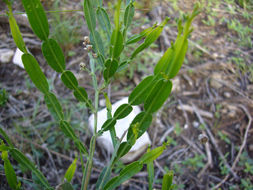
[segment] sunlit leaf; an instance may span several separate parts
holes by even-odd
[[[64,176],[64,177],[68,182],[72,182],[71,181],[74,175],[76,170],[77,165],[76,161],[77,163],[77,158],[75,158],[67,170]]]
[[[25,11],[28,17],[28,19],[33,31],[40,39],[44,41],[47,40],[49,33],[49,27],[46,15],[44,9],[41,4],[40,0],[22,0],[22,3],[25,9]]]
[[[157,82],[156,82],[154,87],[146,99],[144,104],[144,108],[147,112],[152,113],[157,111],[163,104],[166,101],[170,94],[172,87],[172,82],[169,80],[161,79]]]
[[[9,22],[12,36],[14,41],[17,46],[23,53],[27,53],[26,47],[21,34],[18,26],[12,12],[10,12],[9,15]]]
[[[162,186],[162,190],[171,190],[172,189],[173,175],[173,171],[170,171],[166,173],[163,177]]]
[[[144,102],[146,98],[153,86],[155,76],[148,76],[139,83],[134,89],[129,96],[128,102],[132,105],[138,105]]]
[[[39,65],[35,58],[30,54],[23,54],[22,57],[22,61],[24,65],[25,69],[32,81],[35,85],[41,92],[46,93],[49,91],[49,86],[45,76],[41,70]]]
[[[42,52],[44,56],[47,61],[47,62],[56,72],[60,72],[60,73],[64,71],[65,69],[65,60],[63,52],[61,48],[57,42],[53,39],[48,39],[48,40],[43,42],[42,47]]]
[[[164,145],[159,147],[158,147],[144,154],[139,160],[139,162],[143,163],[144,164],[148,164],[148,163],[153,161],[161,155],[166,148],[166,145]]]

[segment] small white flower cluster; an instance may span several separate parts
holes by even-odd
[[[87,50],[88,52],[92,51],[93,46],[90,44],[90,39],[87,35],[86,37],[85,35],[83,44],[84,46],[84,50]],[[93,58],[97,58],[98,57],[97,54],[92,52],[92,54]]]

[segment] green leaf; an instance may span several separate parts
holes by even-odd
[[[10,10],[9,15],[9,22],[12,36],[14,41],[17,46],[23,53],[27,53],[26,47],[22,37],[21,33],[14,17],[12,11],[10,7],[9,12]]]
[[[107,183],[110,179],[111,173],[111,169],[106,175],[106,171],[108,167],[109,166],[105,167],[104,167],[98,178],[97,182],[96,183],[96,189],[99,189],[100,185],[101,187],[102,188],[103,188],[105,183]],[[100,183],[104,182],[103,183],[103,184]]]
[[[148,179],[149,185],[149,190],[153,190],[154,176],[154,166],[153,161],[149,161],[151,162],[147,162]],[[147,152],[150,152],[150,148],[149,147]]]
[[[134,14],[135,9],[133,3],[130,3],[127,7],[125,11],[124,18],[124,22],[125,28],[128,28],[130,25],[132,21]]]
[[[105,9],[100,7],[99,6],[96,12],[98,21],[99,21],[99,23],[104,31],[106,32],[108,37],[110,38],[111,30],[111,25],[109,17]]]
[[[113,117],[117,120],[124,118],[128,115],[130,114],[133,109],[131,105],[129,104],[122,104],[120,107],[119,106],[115,112]]]
[[[135,56],[146,48],[150,46],[153,42],[155,42],[160,35],[165,25],[168,21],[170,19],[166,18],[162,24],[154,29],[152,31],[150,34],[148,34],[143,43],[135,50],[131,56],[131,58],[132,60]]]
[[[92,34],[95,29],[96,27],[96,17],[92,4],[92,0],[84,0],[84,14],[88,27]]]
[[[57,42],[53,39],[48,39],[48,40],[43,42],[42,47],[42,52],[47,62],[50,66],[52,68],[57,72],[58,72],[62,73],[65,69],[65,60],[63,52],[61,48]]]
[[[61,79],[64,84],[67,88],[72,89],[72,90],[78,88],[78,82],[75,76],[71,71],[67,70],[68,71],[64,71],[61,76]]]
[[[90,34],[90,37],[91,43],[93,46],[96,53],[100,56],[104,56],[104,49],[103,42],[99,33],[96,30]],[[103,55],[100,55],[101,54]]]
[[[87,102],[88,100],[88,96],[86,91],[83,87],[79,87],[75,89],[73,93],[77,100],[79,100],[81,102]]]
[[[9,185],[12,189],[17,189],[17,178],[14,170],[8,158],[8,153],[9,152],[6,151],[2,152],[2,158],[4,162],[4,169],[6,178]]]
[[[168,75],[169,79],[174,78],[179,71],[183,63],[187,50],[188,46],[188,42],[186,38],[183,36],[181,36],[176,42],[174,46],[175,49],[173,59],[168,65],[165,71],[165,74]]]
[[[73,186],[68,182],[64,182],[66,183],[63,183],[58,186],[57,185],[57,190],[74,190]]]
[[[104,131],[110,130],[113,126],[114,127],[116,123],[116,120],[113,118],[109,118],[111,119],[107,119],[104,123],[101,128],[102,128],[103,132]]]
[[[173,175],[173,171],[170,171],[166,173],[163,177],[162,186],[162,190],[171,190],[172,189]]]
[[[103,73],[104,78],[106,81],[114,75],[117,70],[118,66],[118,61],[114,59],[115,60],[107,59],[105,63],[105,67],[106,67]]]
[[[163,104],[166,101],[170,94],[172,87],[172,82],[169,80],[160,79],[155,85],[154,87],[146,99],[144,104],[144,108],[147,112],[152,113],[157,111]]]
[[[173,59],[175,49],[173,44],[171,45],[172,47],[168,48],[155,67],[154,72],[155,75],[162,73],[161,72],[165,74],[166,70],[166,68],[168,68],[171,63]]]
[[[132,141],[133,136],[134,137],[134,141],[140,137],[148,128],[150,125],[152,121],[152,115],[146,112],[142,112],[138,114],[131,123],[129,128],[128,131],[127,137],[127,141]]]
[[[69,182],[71,182],[72,179],[76,170],[77,165],[76,161],[77,163],[77,158],[75,158],[67,170],[64,176],[65,179]]]
[[[113,59],[114,59],[119,57],[124,47],[123,42],[123,37],[122,33],[118,30],[113,30],[111,38],[111,41],[110,46],[111,44],[110,50],[110,54]]]
[[[22,61],[24,65],[25,69],[32,81],[39,90],[45,94],[46,93],[49,91],[49,86],[45,76],[40,68],[39,64],[38,63],[34,57],[30,54],[23,54],[22,57]]]
[[[144,102],[146,98],[150,92],[151,88],[152,89],[155,77],[153,76],[148,76],[139,83],[134,89],[129,96],[128,102],[132,105],[138,105]]]
[[[127,180],[130,179],[130,178],[141,170],[143,166],[143,164],[141,164],[137,161],[128,165],[120,172],[119,176],[113,178],[105,185],[104,189],[107,190],[112,190],[116,188],[116,187],[120,185]]]
[[[78,138],[75,142],[75,144],[80,152],[87,156],[88,156],[88,152],[84,145],[83,144]]]
[[[47,40],[49,33],[49,27],[46,15],[41,3],[40,0],[22,0],[22,3],[26,12],[28,19],[33,31],[40,39],[44,41]]]
[[[153,161],[161,155],[166,148],[166,145],[165,145],[158,147],[154,149],[149,152],[145,153],[139,160],[139,162],[144,164],[148,164],[148,163]]]
[[[11,148],[14,148],[14,146],[11,141],[7,134],[6,133],[2,128],[1,126],[0,131],[1,136],[5,139],[5,140]]]
[[[6,144],[0,144],[0,152],[7,151],[9,151],[11,148],[10,147],[5,145]]]
[[[73,140],[74,140],[78,139],[75,134],[74,131],[70,125],[67,121],[62,121],[64,120],[60,121],[60,128],[66,136]]]
[[[127,45],[138,42],[139,41],[143,38],[151,33],[153,29],[153,27],[154,26],[150,27],[142,31],[141,33],[134,35],[127,40],[126,45]]]
[[[117,155],[114,161],[115,162],[116,161],[128,153],[132,147],[132,144],[130,144],[127,142],[122,142],[119,147],[117,153]]]
[[[15,160],[25,168],[32,171],[44,187],[48,188],[49,190],[50,186],[45,177],[35,166],[31,161],[18,150],[15,148],[14,148],[10,150],[10,153]]]
[[[44,95],[44,99],[49,111],[56,121],[59,121],[63,119],[64,118],[64,114],[63,113],[62,108],[58,100],[54,94],[50,92],[49,92]]]
[[[119,72],[123,70],[127,67],[129,62],[127,61],[122,61],[124,62],[120,63],[116,72]]]

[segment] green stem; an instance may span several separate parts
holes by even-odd
[[[85,168],[84,174],[83,174],[81,190],[87,190],[91,174],[91,172],[93,165],[93,158],[95,150],[96,145],[97,133],[97,122],[98,110],[99,94],[100,90],[98,88],[97,81],[95,73],[95,62],[91,55],[89,54],[90,59],[90,63],[91,73],[93,83],[93,87],[95,90],[95,97],[94,101],[95,106],[94,117],[94,134],[91,139],[90,144],[90,150],[89,155]]]

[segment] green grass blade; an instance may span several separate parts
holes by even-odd
[[[62,73],[65,69],[65,60],[63,52],[61,48],[57,42],[53,39],[48,39],[48,40],[43,42],[42,47],[42,52],[44,56],[47,61],[48,64],[57,72],[58,72]]]
[[[40,68],[39,64],[38,63],[34,57],[30,54],[23,54],[22,57],[22,61],[24,65],[25,69],[32,81],[39,90],[45,94],[46,93],[49,91],[49,86],[45,76]]]
[[[28,19],[33,31],[40,39],[44,41],[47,40],[47,39],[49,35],[49,27],[46,15],[43,7],[40,1],[41,0],[22,0],[22,3],[26,12]]]

